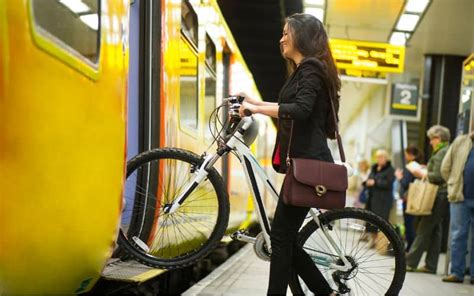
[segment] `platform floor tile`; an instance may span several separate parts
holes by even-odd
[[[239,296],[243,296],[266,295],[268,282],[269,262],[262,261],[257,257],[253,251],[252,245],[247,245],[235,254],[205,278],[186,291],[183,295],[188,296],[200,295],[201,296],[216,296],[220,295]],[[469,284],[469,278],[465,277],[465,282],[461,284],[444,283],[440,280],[443,276],[445,257],[442,254],[439,261],[438,274],[407,273],[404,285],[401,291],[400,295],[405,296],[455,296],[474,295],[474,285]],[[291,295],[289,289],[287,295]]]

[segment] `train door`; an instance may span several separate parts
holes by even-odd
[[[160,94],[161,88],[160,80],[161,76],[161,1],[154,1],[137,0],[131,1],[130,16],[130,46],[128,102],[128,116],[127,161],[140,153],[160,146],[160,116],[161,98]],[[152,178],[147,181],[145,176],[139,175],[127,180],[125,191],[125,208],[122,215],[122,228],[133,227],[146,222],[136,217],[143,217],[142,213],[132,213],[133,205],[139,197],[134,195],[136,186],[155,186],[156,178]],[[148,172],[147,176],[156,175],[156,172]]]

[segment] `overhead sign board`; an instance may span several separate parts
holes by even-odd
[[[380,72],[390,72],[399,73],[403,72],[404,66],[405,50],[405,46],[397,46],[385,43],[368,42],[337,39],[330,39],[330,44],[333,57],[339,69],[349,69],[364,70]]]
[[[418,118],[419,110],[419,99],[418,86],[414,84],[395,83],[392,87],[392,93],[390,105],[389,114],[393,116],[402,117],[407,120],[415,120]]]

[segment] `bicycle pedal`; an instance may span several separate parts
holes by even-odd
[[[231,239],[239,241],[241,241],[254,244],[256,242],[256,238],[248,235],[248,231],[243,229],[241,229],[231,234]]]

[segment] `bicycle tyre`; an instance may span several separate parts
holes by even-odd
[[[118,239],[118,245],[127,253],[133,257],[138,261],[149,266],[167,269],[181,268],[192,264],[209,254],[216,246],[222,238],[227,227],[229,216],[229,203],[228,194],[222,178],[215,168],[211,168],[205,181],[210,180],[210,186],[215,193],[218,208],[216,216],[216,222],[208,238],[201,241],[195,249],[175,257],[169,256],[167,258],[154,255],[141,245],[134,241],[138,236],[133,234],[138,232],[137,227],[132,226],[127,230],[120,228]],[[127,163],[127,180],[140,168],[145,167],[149,167],[156,162],[155,166],[164,171],[158,164],[168,161],[172,162],[177,161],[189,164],[191,170],[198,167],[204,160],[197,155],[187,150],[175,148],[164,148],[147,151],[136,156]],[[133,213],[141,217],[150,216],[148,213],[150,202],[143,206],[135,200],[133,206]],[[165,215],[172,215],[161,212],[156,216],[155,209],[150,209],[154,213],[152,225],[147,228],[154,227],[159,231],[160,221],[168,221]],[[170,218],[173,222],[161,228],[165,232],[164,228],[179,225],[185,218],[186,213],[180,213],[180,217],[175,220]],[[198,189],[196,188],[187,200],[182,204],[183,208],[190,199],[191,195]],[[168,191],[162,190],[163,196],[168,194]],[[139,190],[138,185],[135,189]]]
[[[333,224],[344,219],[354,219],[365,222],[365,225],[370,225],[376,227],[384,234],[388,241],[385,245],[381,245],[372,256],[370,249],[363,245],[352,247],[349,252],[347,248],[348,238],[346,235],[345,247],[342,238],[342,231],[348,232],[348,230],[342,230],[340,235],[336,235],[341,247],[343,247],[346,258],[351,257],[357,267],[352,278],[348,279],[345,283],[352,285],[354,294],[349,295],[398,295],[402,287],[405,277],[406,270],[405,259],[405,254],[402,240],[400,236],[388,222],[373,213],[366,210],[354,208],[345,208],[345,209],[329,211],[324,213],[320,216],[321,221],[325,221],[326,224]],[[316,256],[313,254],[319,252],[313,247],[309,246],[309,238],[313,236],[318,229],[317,224],[312,220],[302,228],[298,235],[297,244],[308,252],[315,252],[311,255],[314,262]],[[371,286],[382,282],[383,276],[370,271],[377,267],[382,271],[388,268],[385,266],[381,266],[379,261],[390,260],[382,257],[392,257],[395,265],[391,267],[389,272],[393,272],[393,277],[390,284],[386,291],[377,291]],[[303,288],[301,279],[297,276],[296,272],[292,271],[289,284],[293,294],[298,295],[302,294],[307,295],[308,291]],[[356,275],[364,276],[364,272],[376,275],[377,279],[375,282],[365,283],[358,283],[355,279]],[[325,275],[319,264],[321,271],[332,288],[337,292],[343,294],[338,288],[333,277],[336,271],[330,274],[332,278],[328,278],[329,267]],[[380,259],[373,259],[371,265],[376,261],[375,266],[361,268],[359,264],[367,264],[371,261],[369,255]],[[353,256],[363,251],[363,261],[357,261],[358,259]],[[385,249],[391,254],[385,255],[377,254],[389,246],[391,246],[391,249]],[[369,292],[361,293],[361,291],[366,286],[370,289]],[[348,222],[349,228],[354,228],[354,234],[357,227],[351,226]],[[358,245],[361,243],[361,240],[356,240]],[[352,242],[356,239],[353,235]],[[319,251],[321,255],[324,251]],[[349,278],[352,274],[346,276]],[[382,236],[381,240],[385,241]]]

